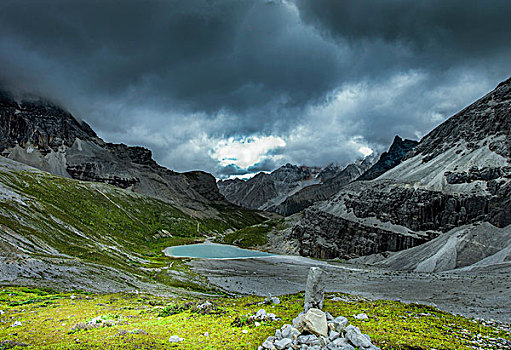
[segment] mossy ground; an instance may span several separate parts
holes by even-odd
[[[228,244],[234,244],[244,248],[248,248],[260,246],[264,245],[268,243],[268,233],[275,229],[278,229],[283,223],[284,219],[277,219],[273,220],[270,220],[263,223],[245,227],[235,231],[227,234],[223,237],[222,242]]]
[[[36,289],[9,287],[0,291],[0,309],[3,313],[0,317],[0,348],[50,349],[255,349],[280,326],[291,321],[301,310],[303,303],[303,294],[282,296],[280,305],[260,305],[264,298],[256,297],[224,298],[210,299],[216,307],[212,313],[201,314],[189,306],[200,304],[204,299],[181,298],[177,299],[165,298],[149,295],[122,294],[58,293]],[[373,342],[383,349],[471,349],[472,342],[478,339],[484,343],[485,339],[502,337],[509,340],[509,334],[476,321],[448,314],[428,306],[388,301],[375,301],[343,294],[334,294],[344,300],[336,302],[326,298],[324,310],[336,315],[346,315],[349,321],[371,336]],[[254,314],[260,307],[281,317],[280,321],[264,322],[258,327],[252,324],[240,327],[233,322],[238,317],[243,321],[247,315]],[[72,329],[75,325],[92,319],[98,316],[111,320],[110,325],[86,330]],[[168,339],[172,334],[185,338],[183,342],[175,344],[169,343]],[[369,315],[368,321],[358,320],[352,316],[363,312]],[[161,312],[169,303],[176,312],[168,316],[161,316],[169,313]],[[11,327],[17,321],[21,322],[21,326]],[[483,349],[491,349],[491,345],[482,345]]]

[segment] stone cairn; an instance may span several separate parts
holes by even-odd
[[[293,324],[287,324],[283,326],[275,332],[275,336],[269,336],[257,350],[280,350],[284,349],[305,350],[347,350],[364,349],[376,350],[380,349],[372,344],[369,336],[361,333],[359,328],[348,324],[348,318],[341,316],[334,318],[330,313],[322,311],[324,296],[324,285],[323,281],[325,273],[320,268],[312,267],[309,272],[306,285],[305,295],[304,310],[293,320]]]

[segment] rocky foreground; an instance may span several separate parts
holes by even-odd
[[[375,350],[381,350],[372,344],[369,336],[361,333],[359,328],[352,325],[348,325],[348,318],[341,316],[335,318],[328,312],[322,312],[324,296],[324,273],[320,268],[313,267],[310,270],[307,280],[304,309],[293,321],[293,324],[286,324],[276,331],[274,336],[268,337],[258,350],[268,349],[269,350],[297,349],[304,350],[355,350],[355,347],[364,349]],[[359,319],[368,319],[366,313],[355,316]]]

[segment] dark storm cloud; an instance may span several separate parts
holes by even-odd
[[[511,57],[511,2],[495,0],[480,1],[438,0],[419,1],[319,0],[274,1],[260,0],[115,1],[53,0],[44,1],[4,0],[0,4],[0,80],[14,89],[39,94],[60,102],[90,123],[105,140],[150,146],[159,162],[177,170],[204,169],[221,176],[271,169],[285,162],[325,165],[331,162],[343,163],[359,157],[358,149],[364,145],[380,150],[387,148],[395,134],[416,139],[509,76]],[[214,156],[217,145],[230,137],[271,136],[283,138],[287,146],[267,150],[267,157],[245,169],[235,165],[222,167]]]
[[[369,0],[351,1],[335,1],[321,0],[315,1],[297,0],[303,20],[318,26],[328,35],[357,44],[364,40],[372,41],[378,39],[407,47],[433,56],[441,53],[443,57],[438,57],[433,64],[437,66],[439,61],[457,58],[483,58],[509,50],[503,45],[510,42],[509,35],[511,27],[509,16],[511,12],[511,3],[506,0],[477,1],[473,0],[419,0],[415,1],[405,0],[373,1]]]
[[[64,70],[67,77],[81,80],[80,88],[115,98],[129,95],[133,102],[142,103],[149,99],[160,107],[214,113],[222,110],[254,114],[260,127],[262,120],[272,123],[276,110],[306,103],[334,87],[340,68],[333,45],[320,40],[313,32],[301,26],[297,18],[289,17],[289,11],[284,5],[261,1],[227,1],[215,2],[199,0],[193,1],[144,2],[140,1],[75,1],[31,2],[15,1],[3,3],[0,17],[2,38],[16,43],[19,47],[8,47],[4,49],[38,54],[46,57],[52,66],[46,73],[60,75]],[[247,119],[246,128],[251,132],[254,127]],[[9,77],[10,73],[4,71],[2,75]],[[17,63],[7,62],[10,67]],[[52,78],[42,76],[51,82]]]

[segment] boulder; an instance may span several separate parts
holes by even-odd
[[[304,318],[305,327],[304,329],[315,335],[319,336],[328,337],[328,328],[326,316],[324,312],[316,308],[311,308],[305,313]]]
[[[172,335],[174,336],[170,336],[169,341],[170,342],[174,343],[184,341],[185,339],[180,337],[176,335]]]
[[[351,325],[347,327],[346,328],[346,338],[356,347],[368,348],[372,346],[372,344],[370,340],[370,337],[364,334],[362,334],[359,328]]]
[[[328,325],[329,329],[341,333],[345,328],[348,324],[348,320],[346,317],[340,316],[328,323]]]

